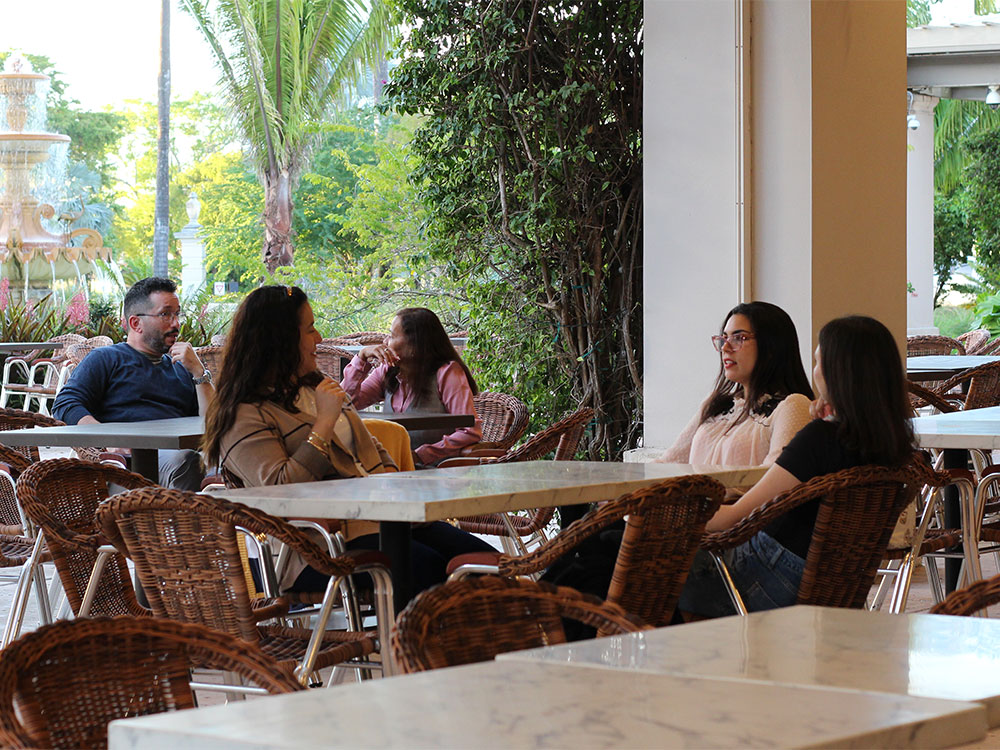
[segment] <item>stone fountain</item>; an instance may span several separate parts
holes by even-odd
[[[35,167],[49,160],[52,146],[71,142],[68,136],[44,131],[44,99],[36,95],[36,87],[48,80],[48,76],[34,72],[26,58],[17,52],[8,57],[0,76],[0,99],[6,102],[6,122],[0,121],[0,169],[6,177],[0,199],[0,265],[4,277],[10,279],[12,288],[23,285],[25,299],[30,288],[53,288],[57,279],[75,278],[86,293],[83,275],[93,270],[95,258],[111,261],[110,250],[104,246],[100,232],[87,228],[70,229],[72,223],[80,214],[68,213],[58,216],[62,231],[58,231],[51,221],[56,217],[55,207],[38,199],[34,190]],[[38,132],[26,131],[32,107],[43,109]],[[47,221],[57,233],[49,232],[44,225]]]

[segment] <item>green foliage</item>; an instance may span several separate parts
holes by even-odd
[[[565,0],[536,5],[517,0],[400,0],[405,22],[411,29],[399,64],[384,92],[387,106],[398,113],[425,117],[411,145],[418,160],[414,179],[430,212],[426,234],[435,257],[448,261],[450,276],[467,284],[472,342],[485,344],[476,372],[539,405],[543,417],[583,402],[599,414],[589,454],[612,459],[633,443],[640,423],[641,365],[641,137],[642,3],[637,0],[581,3]]]
[[[965,192],[959,192],[951,195],[938,194],[935,198],[934,213],[934,271],[937,278],[937,285],[934,292],[934,305],[937,306],[939,298],[949,282],[954,268],[964,262],[972,254],[975,237],[968,215]]]
[[[965,172],[968,195],[968,214],[975,231],[976,243],[976,257],[980,265],[1000,272],[1000,131],[992,131],[970,140],[967,146],[974,159]]]
[[[973,328],[987,328],[991,333],[991,337],[1000,334],[1000,292],[983,298],[978,301],[975,307],[976,318],[973,324]]]
[[[977,328],[977,315],[975,309],[971,306],[942,306],[934,309],[934,324],[939,330],[942,335],[954,338],[962,334]]]

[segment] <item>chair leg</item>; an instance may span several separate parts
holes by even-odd
[[[945,594],[936,560],[932,557],[924,556],[924,563],[933,598],[935,603],[939,603],[944,600]]]
[[[44,625],[51,624],[52,620],[52,612],[45,579],[44,569],[44,565],[38,565],[35,571],[34,578],[35,594],[38,606],[40,623]]]
[[[334,599],[334,593],[340,586],[343,577],[331,577],[328,583],[322,605],[315,624],[314,629],[301,663],[295,670],[295,675],[302,686],[308,686],[315,662],[321,648],[322,640],[326,630],[326,626],[333,607]]]
[[[912,550],[903,560],[898,570],[889,605],[889,613],[896,614],[902,613],[905,609],[912,580],[913,567],[915,559]]]
[[[98,551],[98,555],[93,568],[83,596],[78,617],[87,617],[89,613],[97,592],[99,581],[110,557],[116,550],[112,547],[110,548],[102,547]]]
[[[22,567],[2,638],[0,642],[0,649],[5,648],[19,635],[26,610],[31,583],[35,575],[35,571],[40,565],[41,552],[44,545],[44,534],[40,530],[36,536],[35,543],[31,555],[28,560]]]
[[[889,591],[889,583],[890,577],[897,583],[899,574],[898,565],[899,561],[893,560],[889,560],[886,566],[878,570],[878,573],[881,577],[875,594],[868,608],[869,611],[876,611],[880,610]]]
[[[721,556],[713,552],[711,554],[714,561],[729,595],[733,605],[739,615],[746,616],[748,612],[742,599]]]

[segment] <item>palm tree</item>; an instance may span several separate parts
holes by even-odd
[[[153,262],[153,275],[165,278],[168,274],[169,226],[169,164],[170,142],[169,130],[170,108],[170,46],[169,42],[170,0],[162,0],[161,15],[160,73],[158,79],[158,135],[155,202],[154,211]]]
[[[937,104],[934,110],[935,128],[934,132],[935,190],[940,193],[949,193],[959,185],[963,171],[971,160],[971,155],[964,145],[964,139],[1000,129],[1000,110],[991,110],[981,101],[942,99]]]
[[[393,30],[387,0],[181,0],[182,6],[197,22],[221,70],[221,87],[229,100],[235,125],[239,129],[265,189],[263,262],[269,271],[294,262],[291,233],[292,198],[297,178],[306,166],[314,126],[366,71],[385,56]]]

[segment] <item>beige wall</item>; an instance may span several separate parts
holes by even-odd
[[[812,326],[814,334],[828,319],[850,313],[866,313],[884,322],[903,344],[906,332],[906,152],[905,105],[906,76],[905,0],[812,0]]]

